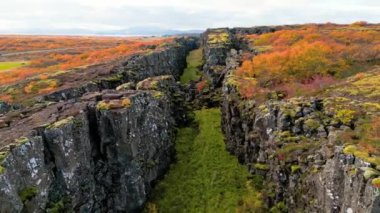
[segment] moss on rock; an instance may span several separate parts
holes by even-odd
[[[257,163],[255,165],[254,163],[254,168],[259,170],[268,171],[269,170],[269,166],[267,164]]]
[[[380,178],[374,178],[372,181],[372,185],[378,188],[380,188]]]
[[[119,100],[101,101],[99,102],[96,107],[99,110],[106,110],[117,109],[126,108],[130,107],[132,103],[131,99],[128,98],[124,98]]]
[[[36,187],[30,186],[32,187],[27,187],[21,191],[19,192],[19,196],[22,202],[25,203],[25,202],[30,200],[36,196],[38,192],[38,189]]]
[[[364,168],[360,168],[364,171],[364,174],[363,175],[366,180],[377,177],[380,175],[380,172],[379,171],[369,167],[362,167]]]
[[[317,120],[310,118],[308,119],[304,122],[304,123],[308,129],[313,130],[317,130],[320,126],[321,125],[320,122],[317,121]]]
[[[54,129],[62,127],[65,125],[73,122],[74,118],[73,116],[70,116],[66,118],[58,121],[54,123],[47,127],[49,129]]]
[[[344,109],[337,111],[337,112],[335,116],[335,118],[339,120],[345,125],[350,125],[353,120],[354,120],[356,113],[355,111],[348,109]]]
[[[24,144],[30,141],[29,140],[27,137],[21,137],[17,139],[15,139],[15,141],[16,143],[22,145],[20,144]]]
[[[231,43],[230,38],[230,36],[228,32],[213,32],[209,34],[208,33],[207,43],[210,45],[225,44],[229,44]]]
[[[0,164],[0,174],[1,174],[5,173],[6,169],[2,166]]]
[[[300,171],[301,169],[302,168],[298,165],[291,165],[291,173],[294,174]]]

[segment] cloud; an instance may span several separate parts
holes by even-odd
[[[36,29],[42,30],[77,29],[99,31],[115,30],[141,26],[177,29],[203,29],[208,27],[270,25],[319,22],[328,22],[349,23],[359,20],[366,20],[372,22],[380,22],[380,1],[376,0],[272,0],[194,0],[190,1],[186,0],[106,0],[13,0],[3,2],[0,11],[0,32],[5,33],[30,32]]]

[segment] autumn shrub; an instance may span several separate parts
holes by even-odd
[[[57,88],[59,84],[57,80],[51,79],[45,79],[47,80],[32,81],[27,84],[24,88],[24,92],[27,94],[41,94],[50,92]]]
[[[199,82],[196,84],[196,89],[198,93],[202,93],[204,90],[208,85],[208,84],[207,80],[203,80]]]
[[[336,82],[337,79],[360,72],[365,66],[362,64],[376,63],[380,58],[380,33],[371,27],[360,29],[344,26],[340,26],[332,24],[322,25],[315,25],[311,24],[290,29],[280,30],[275,32],[259,35],[255,34],[246,36],[246,39],[250,40],[258,55],[248,58],[245,56],[242,65],[236,70],[235,75],[239,78],[255,78],[257,84],[255,90],[257,96],[258,91],[277,90],[284,91],[289,97],[297,95],[301,95],[322,89]],[[240,84],[246,83],[241,81],[238,85],[242,93],[252,93],[252,87],[245,86]],[[356,25],[367,27],[367,23],[357,23]],[[264,48],[266,51],[258,51]]]
[[[120,38],[106,39],[95,37],[49,37],[50,40],[45,39],[45,37],[36,37],[31,36],[27,37],[0,37],[0,50],[15,50],[20,51],[56,48],[76,49],[76,54],[67,54],[64,50],[63,53],[59,52],[46,53],[42,56],[32,58],[28,66],[23,67],[7,72],[3,72],[0,78],[0,84],[2,85],[16,82],[32,76],[60,71],[63,70],[69,70],[84,66],[103,63],[133,54],[147,52],[151,47],[155,47],[163,43],[171,43],[174,39],[170,37],[166,38]],[[21,47],[21,43],[24,43],[24,47]],[[78,47],[79,42],[84,48],[79,46]]]

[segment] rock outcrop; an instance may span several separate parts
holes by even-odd
[[[376,212],[380,211],[380,200],[378,188],[372,185],[372,179],[377,176],[378,172],[373,165],[343,151],[344,139],[340,138],[341,133],[355,127],[354,120],[344,124],[335,119],[331,112],[325,109],[328,100],[315,98],[295,98],[288,100],[281,100],[281,94],[273,94],[271,100],[258,102],[253,99],[248,100],[241,97],[232,73],[240,63],[239,54],[233,49],[226,59],[225,76],[222,89],[222,126],[226,139],[227,150],[236,156],[242,164],[246,164],[252,174],[263,176],[266,182],[263,192],[265,201],[272,210],[292,212]]]
[[[87,101],[77,106],[79,113],[35,130],[34,134],[18,139],[3,152],[2,171],[0,175],[0,182],[1,212],[37,211],[55,208],[62,204],[62,209],[84,212],[95,211],[136,211],[142,207],[154,181],[164,173],[171,161],[173,154],[174,120],[171,115],[171,102],[164,94],[157,99],[155,90],[151,92],[125,91],[127,92],[109,93],[94,96],[92,101]],[[95,99],[104,99],[97,103]]]
[[[206,62],[203,68],[204,73],[206,74],[211,81],[212,86],[220,87],[223,78],[225,73],[223,72],[226,65],[226,60],[230,51],[234,46],[236,44],[236,40],[234,36],[229,29],[225,28],[219,29],[209,29],[201,36],[201,40],[203,48],[205,61]]]
[[[0,156],[0,212],[59,212],[63,211],[86,212],[137,212],[141,210],[153,185],[165,172],[174,157],[174,148],[173,143],[176,126],[187,121],[186,108],[183,100],[184,96],[182,90],[176,81],[186,65],[186,55],[195,45],[196,39],[179,39],[177,44],[162,51],[130,58],[121,66],[114,67],[115,76],[98,80],[76,88],[69,88],[44,97],[41,103],[29,109],[9,113],[5,115],[6,125],[0,128],[1,141]]]
[[[177,38],[175,44],[159,51],[154,51],[143,55],[139,54],[129,57],[115,65],[110,72],[111,74],[105,78],[97,79],[93,79],[92,81],[80,86],[61,90],[42,97],[43,101],[53,101],[57,102],[62,100],[66,100],[78,98],[87,92],[91,92],[100,91],[104,89],[114,89],[120,85],[125,83],[132,82],[136,83],[149,77],[164,75],[171,75],[178,80],[186,65],[186,56],[189,51],[196,48],[197,44],[197,38]]]
[[[322,100],[296,99],[288,101],[271,101],[258,106],[255,101],[246,101],[239,98],[233,87],[226,85],[224,89],[223,116],[223,130],[226,136],[227,149],[233,154],[237,156],[240,162],[247,165],[251,173],[265,176],[268,187],[265,192],[268,205],[275,207],[277,203],[285,202],[290,212],[296,212],[300,210],[307,212],[375,212],[380,211],[380,201],[377,188],[372,185],[370,177],[366,177],[366,173],[375,172],[371,165],[351,155],[344,154],[342,143],[339,134],[349,127],[335,123],[331,117],[324,110]]]

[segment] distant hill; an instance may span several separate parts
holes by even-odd
[[[119,30],[102,30],[80,29],[73,28],[69,29],[41,29],[23,30],[16,32],[0,32],[0,34],[20,34],[41,35],[98,35],[121,36],[160,36],[183,35],[198,35],[204,31],[199,29],[189,30],[184,30],[172,29],[156,27],[132,27],[128,28]]]
[[[135,35],[154,36],[159,36],[172,35],[191,34],[199,34],[203,32],[203,30],[183,30],[171,29],[155,27],[135,27],[131,28],[128,28],[124,30],[115,31],[110,34],[121,35]]]

